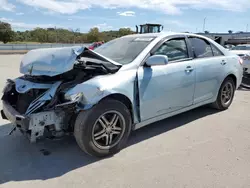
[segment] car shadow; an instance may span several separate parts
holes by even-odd
[[[6,183],[12,181],[41,180],[45,180],[55,178],[63,175],[73,170],[83,167],[101,160],[87,155],[80,150],[72,136],[66,137],[61,140],[47,140],[34,144],[30,144],[28,140],[18,131],[16,131],[11,135],[6,134],[12,127],[8,124],[0,126],[0,132],[5,132],[5,135],[1,134],[0,137],[0,184]],[[184,125],[195,120],[218,112],[219,111],[206,107],[202,107],[191,111],[157,122],[133,132],[127,145],[127,147],[161,134]]]

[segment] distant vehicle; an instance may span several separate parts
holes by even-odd
[[[235,91],[241,83],[243,69],[240,57],[232,53],[207,37],[186,33],[151,33],[149,34],[134,34],[115,39],[104,44],[94,50],[81,47],[54,48],[30,50],[21,61],[20,71],[23,75],[14,79],[8,79],[3,91],[3,109],[1,113],[3,119],[7,119],[11,122],[33,142],[44,137],[53,138],[61,137],[72,133],[81,149],[92,156],[103,157],[117,153],[124,147],[132,131],[157,121],[185,112],[203,105],[209,104],[220,110],[228,109],[233,100]]]
[[[158,33],[162,31],[163,29],[163,25],[159,24],[155,24],[145,23],[147,24],[138,25],[140,26],[140,30],[136,24],[136,33],[142,34],[149,33]]]
[[[102,45],[104,42],[95,42],[91,44],[90,44],[88,48],[92,50],[93,50],[98,47]]]
[[[225,48],[229,50],[230,50],[234,47],[236,46],[234,45],[228,44],[223,46],[225,47]]]
[[[243,87],[247,87],[250,88],[250,44],[240,44],[242,45],[238,45],[232,48],[231,51],[232,52],[236,54],[241,57],[241,58],[243,61],[243,68],[244,72],[242,81],[242,85]]]

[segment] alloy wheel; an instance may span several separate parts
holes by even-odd
[[[94,144],[100,149],[109,149],[113,147],[119,143],[124,134],[125,130],[125,120],[122,114],[117,111],[113,110],[114,111],[110,111],[106,112],[99,117],[95,123],[93,127],[92,134],[92,139]]]
[[[230,103],[232,99],[233,93],[234,92],[233,85],[231,82],[227,82],[222,89],[221,96],[221,100],[224,105],[226,105]]]

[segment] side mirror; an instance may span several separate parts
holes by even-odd
[[[146,60],[146,65],[149,66],[161,65],[165,65],[168,64],[168,57],[165,55],[154,55],[150,57]]]

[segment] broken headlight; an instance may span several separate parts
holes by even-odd
[[[69,101],[71,101],[74,102],[72,101],[76,102],[81,101],[83,98],[83,93],[80,92],[80,93],[69,95],[65,95],[65,99]]]

